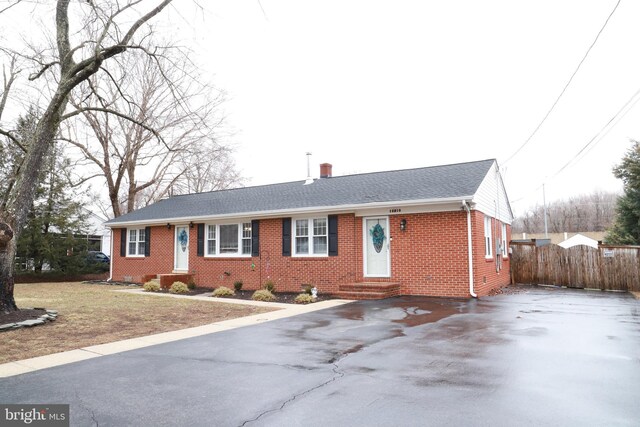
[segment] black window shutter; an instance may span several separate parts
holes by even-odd
[[[150,255],[150,243],[151,227],[145,227],[145,257],[149,257]]]
[[[259,233],[259,220],[251,220],[251,235],[252,239],[251,244],[251,256],[256,257],[260,256]]]
[[[291,218],[282,218],[282,256],[291,256]]]
[[[124,257],[126,256],[127,238],[127,229],[122,227],[121,232],[120,252],[120,257]]]
[[[205,232],[205,224],[197,224],[197,256],[201,257],[204,256],[204,246],[205,236],[204,238]]]
[[[338,256],[338,215],[328,215],[328,256]]]

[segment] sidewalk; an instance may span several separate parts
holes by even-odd
[[[274,303],[255,301],[224,299],[223,303],[251,305],[265,307],[280,308],[271,312],[253,315],[175,331],[166,332],[103,344],[96,345],[54,354],[0,364],[0,378],[12,376],[75,362],[150,346],[242,327],[249,326],[342,305],[353,301],[347,300],[329,300],[305,305]],[[185,298],[214,302],[222,302],[210,297],[186,296],[167,294],[161,294],[145,293],[145,295],[152,295],[160,297]],[[137,289],[131,290],[127,289],[114,291],[128,293],[142,293],[143,291]]]

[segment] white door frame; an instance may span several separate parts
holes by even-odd
[[[174,271],[189,271],[189,257],[190,235],[190,230],[188,224],[176,224],[174,227]],[[178,249],[179,251],[178,242],[178,228],[182,228],[182,227],[186,228],[187,234],[189,239],[187,244],[186,255],[186,268],[178,268],[177,264],[178,262]]]
[[[390,248],[391,238],[389,234],[390,224],[389,216],[373,216],[369,217],[363,217],[362,221],[363,237],[362,244],[363,242],[363,277],[370,277],[387,278],[391,277],[391,257]],[[369,232],[367,229],[367,220],[379,220],[384,219],[387,225],[385,232],[386,232],[386,240],[384,244],[383,250],[386,250],[387,256],[387,274],[368,274],[367,256],[368,246],[368,238]]]

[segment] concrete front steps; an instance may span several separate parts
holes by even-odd
[[[339,291],[334,295],[342,299],[363,300],[370,300],[383,299],[398,296],[400,295],[400,284],[395,282],[359,282],[355,283],[344,284],[339,286]]]

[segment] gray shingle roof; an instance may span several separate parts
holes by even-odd
[[[473,196],[495,160],[487,160],[421,168],[340,176],[314,180],[313,184],[305,185],[303,181],[275,184],[176,196],[161,201],[111,220],[105,224],[112,226],[121,223],[167,220],[192,217],[217,216],[251,213],[258,215],[262,212],[326,207],[391,202],[404,202],[414,200],[431,200]]]

